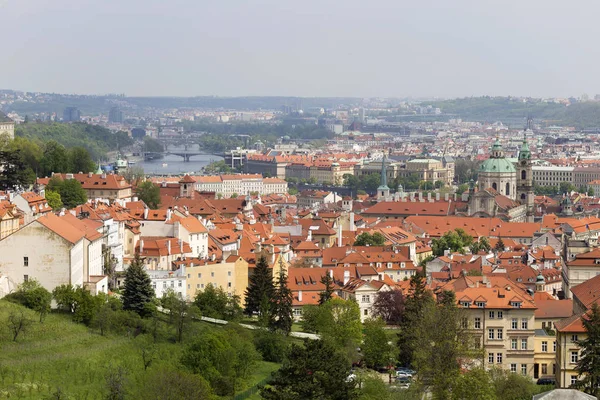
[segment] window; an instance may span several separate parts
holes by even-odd
[[[470,304],[472,303],[464,301],[460,303],[461,305],[462,306],[466,308],[470,307]]]
[[[513,350],[517,350],[518,348],[518,343],[517,339],[511,339],[511,349]]]
[[[187,289],[191,289],[191,285],[189,283],[187,286]]]
[[[23,265],[24,267],[28,267],[29,263],[29,261],[28,257],[23,257]]]
[[[524,318],[523,320],[522,318],[521,325],[521,329],[523,330],[527,330],[528,328],[528,320]]]
[[[503,311],[498,311],[497,313],[497,317],[498,319],[502,319],[503,317]]]
[[[556,352],[556,341],[554,341],[553,344],[553,352]]]
[[[577,375],[571,375],[571,379],[570,381],[571,385],[573,385],[577,383]]]
[[[211,272],[211,277],[214,277],[214,272]]]
[[[191,274],[187,274],[187,278],[190,279],[191,278]]]
[[[29,279],[28,275],[24,275],[23,281],[26,282],[28,282]]]
[[[497,329],[497,339],[503,339],[503,329],[499,328],[501,329]]]
[[[542,352],[547,352],[548,350],[548,345],[547,341],[542,341],[541,348]]]
[[[491,364],[495,363],[494,362],[494,353],[489,353],[488,356],[488,362]]]
[[[485,302],[476,302],[476,306],[479,308],[484,308],[485,306]]]
[[[541,371],[542,375],[547,375],[548,371],[547,373],[547,364],[542,364],[541,367]]]
[[[511,363],[510,366],[510,371],[514,373],[518,372],[517,371],[517,364],[515,363]]]
[[[370,303],[370,295],[362,295],[362,302],[365,303]]]
[[[521,308],[521,302],[512,302],[510,303],[511,307],[520,308]],[[521,278],[517,278],[517,282],[521,282],[522,280]]]
[[[488,339],[492,339],[493,341],[494,337],[494,329],[488,329]]]
[[[494,319],[495,317],[495,313],[494,311],[490,311],[489,314],[489,319]]]
[[[521,339],[521,350],[527,350],[527,339]]]
[[[474,328],[477,329],[481,329],[481,318],[478,317],[474,319]]]
[[[230,278],[231,274],[231,271],[228,271],[228,275]]]
[[[571,337],[571,341],[573,342],[577,342],[578,340],[578,335],[572,335]]]
[[[516,318],[512,318],[511,323],[511,329],[515,329],[514,330],[518,329],[518,319]]]
[[[461,328],[463,329],[467,329],[468,327],[468,319],[466,318],[462,318],[461,321]]]
[[[503,357],[502,353],[497,353],[497,355],[495,356],[497,356],[496,360],[498,364],[501,364],[502,362]]]
[[[198,278],[201,278],[202,274],[200,273],[198,273]]]
[[[181,289],[182,285],[182,281],[178,281],[178,287],[180,287]]]
[[[231,282],[228,282],[228,288],[231,288],[232,286]]]
[[[527,375],[527,364],[521,364],[521,372],[523,375]]]
[[[578,352],[576,351],[572,351],[571,354],[571,361],[569,361],[573,364],[576,364],[578,361]]]
[[[364,311],[364,315],[367,316],[368,316],[368,309],[365,309]]]
[[[197,289],[201,288],[200,287],[200,284],[197,284]]]

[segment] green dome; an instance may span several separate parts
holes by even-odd
[[[519,160],[526,160],[531,159],[531,154],[526,138],[524,138],[522,146],[519,153]]]
[[[504,158],[490,158],[484,162],[480,167],[479,172],[498,173],[498,172],[503,173],[516,173],[514,166],[511,162]]]

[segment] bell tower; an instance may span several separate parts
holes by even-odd
[[[533,222],[534,216],[534,203],[533,180],[531,154],[526,137],[524,134],[523,142],[519,153],[517,165],[517,198],[521,203],[527,205],[527,222]]]
[[[384,154],[382,161],[381,176],[380,181],[380,185],[377,190],[377,202],[384,201],[388,201],[390,196],[390,189],[387,185],[387,178],[386,159],[386,155]]]

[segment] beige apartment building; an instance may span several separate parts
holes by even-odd
[[[445,160],[427,159],[414,159],[406,162],[405,168],[399,170],[399,176],[406,177],[416,174],[420,180],[435,183],[436,181],[440,181],[447,185],[451,184],[454,179],[454,161],[450,159]]]
[[[581,355],[579,347],[576,342],[585,339],[587,335],[581,319],[581,314],[576,314],[569,318],[562,320],[555,324],[556,332],[556,362],[557,366],[555,375],[557,388],[567,388],[578,380],[578,374],[575,368]]]
[[[354,175],[354,163],[344,162],[339,163],[337,162],[317,162],[310,167],[310,178],[315,180],[318,183],[338,185],[343,184],[343,176],[347,174]]]
[[[552,186],[559,187],[562,182],[574,183],[574,167],[548,166],[533,166],[532,168],[534,185],[543,186]]]
[[[248,272],[249,264],[241,257],[237,255],[232,255],[221,262],[216,262],[208,260],[202,260],[195,258],[190,258],[174,262],[175,268],[179,268],[183,264],[185,264],[187,292],[187,296],[189,300],[193,300],[198,292],[204,291],[210,283],[217,288],[221,288],[230,295],[236,295],[240,296],[242,305],[245,299],[244,293],[248,285]]]
[[[454,290],[459,307],[464,310],[462,325],[474,338],[476,347],[483,347],[483,364],[485,368],[497,367],[531,377],[534,375],[535,334],[534,325],[535,321],[534,314],[536,307],[530,294],[505,277],[463,276],[448,283],[442,289]]]
[[[11,139],[15,138],[14,137],[14,132],[15,124],[13,120],[0,111],[0,135],[6,135]]]

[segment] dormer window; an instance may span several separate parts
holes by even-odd
[[[390,262],[387,263],[387,268],[392,268],[392,263]]]
[[[518,301],[511,301],[510,304],[511,307],[517,308],[521,308],[521,305],[522,303]]]
[[[484,308],[486,303],[484,302],[478,301],[480,302],[476,302],[476,306],[479,308]]]
[[[401,268],[405,268],[406,266],[406,265],[403,261],[400,266]]]
[[[471,302],[467,301],[461,301],[461,306],[465,308],[469,308],[471,306]]]

